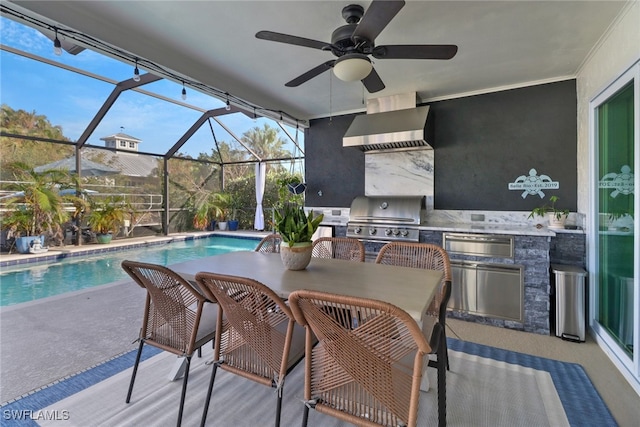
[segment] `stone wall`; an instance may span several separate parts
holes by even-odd
[[[554,264],[558,264],[573,265],[585,268],[586,264],[586,235],[581,233],[559,233],[551,239],[550,248],[550,262]]]
[[[450,316],[456,318],[499,327],[542,334],[550,334],[550,321],[549,317],[550,303],[549,299],[550,289],[550,278],[549,237],[543,236],[537,236],[517,235],[514,240],[514,258],[492,258],[452,254],[451,258],[457,260],[476,261],[495,264],[522,265],[523,269],[523,322],[477,315],[464,312],[450,311]],[[432,236],[430,240],[438,240]]]

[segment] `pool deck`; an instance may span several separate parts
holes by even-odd
[[[134,342],[138,336],[145,300],[145,291],[128,280],[123,280],[114,283],[0,308],[0,404],[8,402],[69,376],[90,368],[136,348]],[[66,246],[59,251],[51,251],[41,255],[14,254],[0,256],[0,260],[31,258],[31,262],[43,260],[45,255],[51,256],[58,252],[101,250],[106,246],[117,247],[156,243],[169,240],[180,240],[211,235],[260,238],[269,233],[247,231],[221,232],[217,231],[205,233],[185,233],[168,236],[136,238],[115,241],[107,245]]]

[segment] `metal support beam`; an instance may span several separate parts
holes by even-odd
[[[80,158],[81,154],[79,146],[75,144],[75,153],[76,173],[77,177],[76,186],[76,196],[80,196],[80,192],[81,172],[81,160]],[[76,246],[82,246],[82,220],[81,215],[77,215],[75,219],[75,223],[76,231],[75,230],[76,238]]]
[[[234,132],[230,129],[223,123],[219,121],[216,117],[212,118],[239,143],[244,148],[256,158],[259,162],[263,160],[260,156],[259,156],[249,147],[244,143],[242,141],[238,136],[236,136]]]
[[[163,232],[165,236],[169,236],[169,179],[168,162],[168,158],[165,157],[163,160],[164,170],[163,178],[164,188],[164,205],[162,223]]]
[[[122,92],[128,90],[150,83],[160,80],[163,78],[147,73],[140,76],[140,81],[136,82],[132,79],[121,82],[118,83],[107,99],[103,104],[98,112],[80,137],[77,142],[77,147],[80,148],[85,144],[88,139],[95,130],[106,114],[113,105]]]
[[[230,110],[226,110],[226,108],[220,108],[204,112],[201,117],[196,120],[192,125],[178,141],[170,148],[168,152],[164,155],[165,159],[170,159],[206,121],[210,118],[215,118],[215,116],[229,114],[238,112],[242,112],[242,111],[232,106]]]

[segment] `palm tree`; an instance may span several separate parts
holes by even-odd
[[[52,235],[60,232],[62,224],[71,219],[72,215],[65,207],[65,202],[73,204],[75,211],[74,215],[83,210],[85,206],[84,200],[73,195],[61,195],[61,190],[75,187],[75,178],[66,171],[58,170],[49,170],[41,172],[35,172],[33,168],[24,163],[17,162],[9,166],[13,173],[14,181],[9,188],[15,191],[15,196],[8,199],[7,205],[11,212],[2,219],[3,226],[9,227],[15,236],[36,236],[48,233]]]
[[[243,143],[254,151],[257,155],[263,159],[271,159],[288,157],[292,154],[284,148],[286,141],[278,136],[279,130],[271,127],[267,124],[264,124],[263,128],[255,127],[243,133],[243,136],[240,138]]]

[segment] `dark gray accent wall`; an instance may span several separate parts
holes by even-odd
[[[364,180],[365,170],[364,153],[355,147],[342,147],[342,139],[353,119],[354,115],[345,115],[324,119],[311,120],[310,126],[305,132],[305,173],[308,186],[305,195],[305,205],[310,206],[335,207],[349,207],[354,198],[364,194]],[[318,191],[322,191],[322,196],[318,196]]]
[[[456,210],[528,211],[548,200],[552,194],[560,197],[559,207],[577,211],[577,104],[575,79],[552,83],[430,103],[432,120],[435,128],[434,146],[434,204],[436,209]],[[355,148],[342,148],[342,138],[354,116],[349,115],[311,121],[305,135],[307,181],[310,187],[306,194],[306,205],[311,206],[348,207],[355,196],[364,194],[364,154]],[[528,176],[531,169],[560,183],[559,190],[544,190],[544,200],[537,195],[522,198],[522,191],[509,190],[507,185],[521,176]],[[322,198],[317,195],[319,188],[324,192]]]
[[[431,103],[435,127],[435,180],[434,203],[436,209],[451,210],[485,210],[528,211],[542,203],[539,195],[522,198],[522,191],[509,190],[507,185],[523,175],[528,176],[531,169],[535,169],[538,176],[547,175],[554,181],[559,181],[559,190],[543,190],[546,202],[552,194],[560,198],[559,206],[575,211],[577,207],[577,107],[575,80],[571,80]]]

